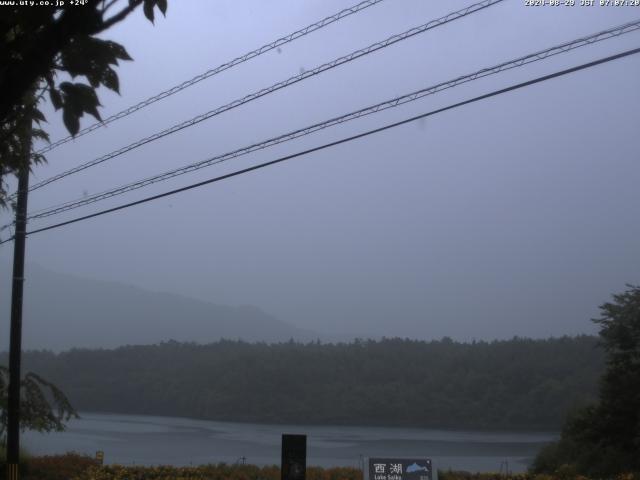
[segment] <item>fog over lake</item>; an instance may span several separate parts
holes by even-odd
[[[25,434],[24,445],[32,454],[49,454],[73,451],[94,455],[97,450],[104,451],[106,463],[146,465],[170,464],[180,466],[222,462],[235,463],[246,457],[246,462],[259,465],[280,464],[281,433],[307,434],[307,464],[319,466],[347,466],[358,467],[361,457],[378,457],[403,456],[432,458],[436,468],[478,471],[499,471],[503,462],[508,462],[509,469],[518,472],[525,471],[528,462],[544,444],[557,438],[554,433],[528,432],[509,433],[504,432],[452,431],[439,430],[353,426],[329,426],[273,425],[206,421],[182,418],[111,414],[83,413],[81,419],[71,421],[66,432],[42,435],[32,432]]]

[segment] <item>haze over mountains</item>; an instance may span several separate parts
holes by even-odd
[[[100,281],[52,272],[35,265],[28,265],[27,270],[23,324],[23,349],[44,349],[59,351],[76,347],[85,348],[110,348],[128,344],[151,344],[171,340],[204,343],[215,341],[221,338],[271,342],[285,341],[292,338],[299,341],[315,340],[319,335],[309,330],[301,329],[283,322],[254,306],[225,306],[168,293],[157,293],[119,283]],[[10,310],[10,286],[7,275],[3,275],[0,290],[2,332],[8,333]],[[0,342],[0,350],[8,350],[8,335],[4,334]],[[5,265],[5,272],[11,270]]]

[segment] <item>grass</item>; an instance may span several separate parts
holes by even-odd
[[[108,465],[102,466],[97,464],[94,458],[76,453],[37,457],[24,453],[21,470],[23,480],[280,480],[280,469],[276,466],[269,466],[214,464],[191,467],[156,466],[156,467]],[[584,477],[559,472],[555,475],[542,475],[518,474],[506,476],[498,473],[476,473],[449,471],[439,471],[439,480],[590,480]],[[306,480],[362,480],[362,472],[355,468],[336,467],[332,468],[307,467]],[[0,455],[0,480],[7,478],[3,451]],[[640,475],[626,474],[611,480],[640,480]]]

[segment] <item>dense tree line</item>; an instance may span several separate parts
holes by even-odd
[[[24,353],[25,368],[44,376],[56,384],[66,393],[77,410],[192,417],[219,420],[261,422],[289,422],[469,428],[514,428],[557,429],[569,411],[595,398],[597,380],[603,370],[603,356],[593,336],[544,340],[514,339],[506,341],[459,343],[446,339],[428,342],[397,339],[358,341],[349,344],[297,343],[264,344],[225,340],[207,345],[171,342],[148,346],[127,346],[112,350],[73,350],[57,354],[45,351]]]

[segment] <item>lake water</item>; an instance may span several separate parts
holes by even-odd
[[[307,435],[307,465],[358,467],[360,457],[387,457],[400,456],[433,458],[435,468],[477,471],[499,471],[503,462],[508,462],[509,470],[522,472],[540,448],[557,437],[556,433],[522,433],[455,431],[399,428],[249,424],[207,421],[182,418],[112,414],[83,413],[80,419],[69,422],[67,432],[44,434],[28,432],[23,435],[22,445],[31,453],[41,455],[74,451],[94,456],[97,450],[104,451],[105,463],[148,465],[169,464],[179,466],[224,462],[234,463],[244,456],[247,463],[261,465],[280,464],[281,433],[301,433]]]

